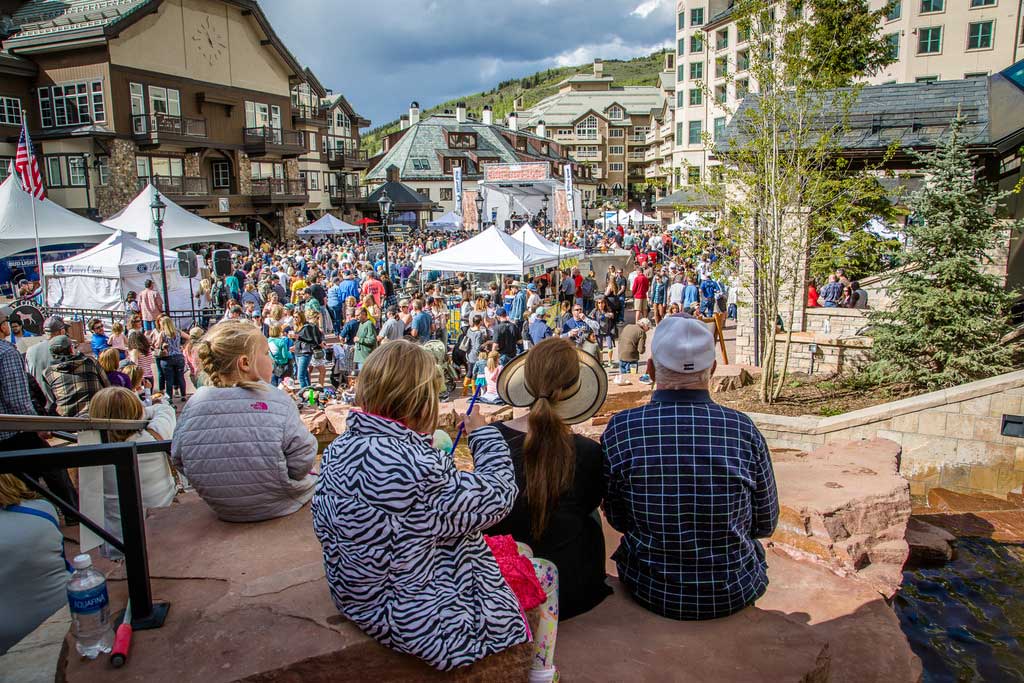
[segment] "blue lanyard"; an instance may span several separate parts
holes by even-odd
[[[48,520],[56,527],[61,536],[62,543],[61,554],[68,572],[72,572],[73,568],[66,558],[63,533],[56,518],[52,515],[46,512],[25,506],[19,505],[8,505],[3,507],[4,510],[17,513],[26,514]]]

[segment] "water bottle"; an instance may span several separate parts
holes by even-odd
[[[72,563],[75,570],[68,580],[67,592],[72,622],[72,632],[75,638],[77,652],[84,657],[94,659],[102,653],[110,653],[115,638],[110,618],[108,592],[104,575],[92,567],[92,558],[87,554],[80,554],[75,557]]]

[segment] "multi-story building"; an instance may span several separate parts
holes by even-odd
[[[336,204],[327,188],[343,185],[343,175],[358,172],[359,125],[368,125],[339,97],[320,107],[327,90],[288,51],[254,0],[105,0],[55,3],[42,0],[22,2],[4,25],[6,34],[0,56],[0,173],[7,173],[8,159],[14,156],[24,109],[51,199],[77,212],[104,218],[122,209],[148,181],[171,199],[210,220],[276,236],[289,235],[303,223],[327,210],[344,208],[344,193]],[[332,157],[324,140],[356,153]],[[336,114],[343,112],[350,126],[344,132],[334,127]]]
[[[676,13],[677,63],[673,186],[697,185],[704,178],[706,169],[715,163],[707,149],[706,136],[713,142],[723,133],[730,117],[748,92],[756,92],[758,85],[748,73],[750,58],[748,38],[735,18],[734,0],[678,0]],[[882,35],[889,41],[895,62],[868,80],[870,84],[907,83],[989,76],[1017,62],[1024,54],[1023,0],[896,0],[881,25]],[[872,9],[886,7],[889,0],[871,0]]]
[[[595,60],[592,74],[577,74],[562,82],[557,93],[542,100],[530,108],[517,112],[520,127],[540,137],[550,139],[563,146],[568,156],[590,167],[597,186],[597,197],[637,202],[646,194],[633,186],[640,185],[647,190],[648,137],[658,117],[663,116],[667,99],[664,89],[654,86],[614,86],[614,77],[604,74],[602,60]]]
[[[455,111],[431,116],[422,120],[418,103],[413,101],[408,116],[401,117],[401,129],[383,138],[383,154],[366,176],[368,186],[388,182],[388,168],[397,168],[397,179],[434,203],[437,210],[443,213],[456,209],[453,169],[462,168],[463,192],[475,194],[486,164],[514,164],[522,162],[544,162],[549,164],[551,178],[563,178],[565,164],[572,164],[574,181],[586,200],[593,199],[597,181],[591,177],[592,167],[581,159],[570,159],[562,143],[544,136],[543,129],[538,135],[521,129],[517,113],[510,114],[504,126],[495,124],[490,106],[485,106],[479,119],[469,114],[464,103],[459,103]]]

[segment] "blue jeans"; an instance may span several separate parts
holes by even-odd
[[[728,311],[727,318],[733,320],[737,320],[737,304],[728,304]]]
[[[619,361],[619,368],[620,374],[629,374],[632,368],[638,368],[638,362]]]
[[[711,317],[714,312],[714,299],[705,299],[701,305],[701,312],[703,316],[707,317]]]
[[[826,301],[824,303],[824,307],[834,308],[839,306],[836,302]]]
[[[297,380],[300,388],[310,386],[311,383],[309,373],[309,367],[312,359],[312,355],[296,355],[297,375]]]
[[[184,356],[179,354],[165,358],[158,358],[157,361],[159,369],[161,388],[169,400],[173,397],[173,390],[176,385],[180,392],[180,396],[184,397],[186,393],[185,375],[184,374],[185,363]]]
[[[342,326],[344,322],[344,307],[342,303],[338,305],[329,307],[332,320],[334,334],[339,335]]]

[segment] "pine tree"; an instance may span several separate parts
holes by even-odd
[[[1006,231],[1013,227],[1000,220],[997,212],[1009,192],[1001,192],[979,177],[963,138],[964,119],[959,117],[952,122],[950,135],[936,151],[917,155],[927,182],[910,200],[913,222],[907,227],[908,245],[906,261],[913,266],[896,276],[889,292],[893,302],[888,310],[869,313],[874,341],[871,363],[865,368],[866,377],[880,383],[896,382],[929,389],[949,387],[1010,371],[1015,350],[1000,341],[1010,330],[1009,313],[1015,294],[1004,289],[1003,278],[985,269],[990,262],[986,249],[1004,248]]]

